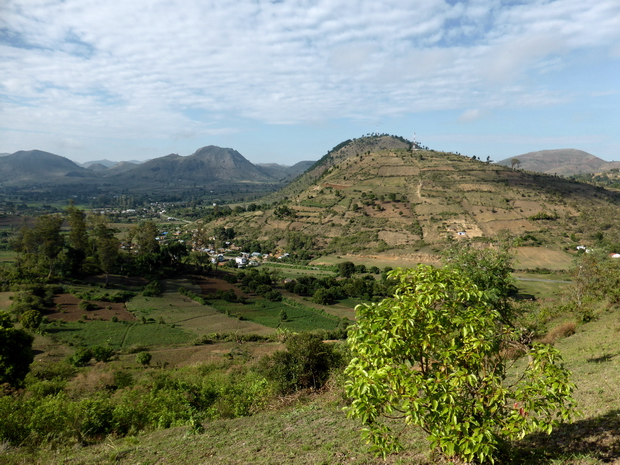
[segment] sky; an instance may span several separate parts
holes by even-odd
[[[185,156],[206,145],[234,148],[253,163],[293,164],[302,160],[317,160],[340,142],[372,133],[387,133],[413,139],[428,147],[497,161],[531,151],[565,148],[581,149],[606,160],[620,160],[620,0],[446,0],[0,0],[0,153],[40,149],[80,162],[96,160],[144,160],[174,153]]]

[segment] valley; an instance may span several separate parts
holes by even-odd
[[[255,167],[233,150],[207,147],[186,158],[171,154],[106,178],[101,167],[89,174],[93,190],[80,192],[80,183],[55,181],[35,187],[3,180],[0,246],[3,252],[0,270],[2,331],[20,331],[32,338],[33,357],[21,379],[7,377],[0,399],[2,463],[244,463],[252,456],[252,463],[379,463],[358,433],[362,425],[342,412],[352,405],[347,367],[351,360],[350,336],[360,321],[360,309],[391,301],[400,291],[394,268],[451,270],[477,286],[489,311],[511,311],[505,344],[521,344],[529,354],[537,347],[560,351],[575,387],[573,394],[582,415],[572,423],[559,421],[550,436],[530,432],[500,451],[501,463],[608,463],[618,460],[620,429],[614,404],[618,391],[619,261],[609,257],[620,250],[619,192],[596,185],[421,147],[399,137],[378,134],[342,142],[315,163],[306,162],[298,176],[277,166]],[[388,455],[384,463],[448,463],[438,448],[430,449],[422,430],[410,427],[402,437],[405,451]],[[504,348],[497,356],[507,362],[507,379],[528,367],[527,356],[510,356]]]

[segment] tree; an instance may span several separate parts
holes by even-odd
[[[91,349],[92,356],[96,361],[101,362],[107,362],[112,359],[115,354],[114,349],[109,346],[105,345],[100,345],[96,346],[93,346]]]
[[[330,369],[340,365],[341,357],[334,349],[333,344],[325,343],[320,335],[309,333],[302,333],[289,337],[285,342],[286,350],[277,352],[260,360],[258,368],[263,375],[275,383],[277,391],[281,394],[288,394],[300,389],[319,389],[324,385],[329,376]]]
[[[327,290],[329,289],[322,288],[318,288],[314,293],[312,298],[315,303],[322,305],[327,305],[330,303],[331,299],[331,293]]]
[[[30,365],[34,359],[32,349],[32,345],[34,338],[24,330],[14,328],[8,315],[4,312],[0,311],[0,385],[6,383],[15,386],[19,386],[27,374],[29,370]]]
[[[569,371],[562,367],[560,354],[553,347],[540,344],[526,349],[529,361],[511,386],[505,382],[507,370],[506,348],[518,344],[519,336],[511,327],[502,323],[501,315],[487,295],[460,269],[435,269],[430,266],[421,265],[411,270],[394,270],[389,277],[397,281],[395,296],[376,304],[357,306],[357,325],[350,330],[348,339],[353,357],[347,369],[346,392],[352,400],[348,415],[362,419],[367,437],[373,444],[376,452],[384,456],[399,449],[397,438],[382,420],[385,416],[402,418],[406,426],[419,426],[428,434],[431,445],[447,456],[467,462],[493,460],[506,440],[517,440],[534,431],[550,432],[559,421],[569,419],[573,402]]]
[[[86,216],[84,212],[75,207],[72,200],[67,210],[67,219],[70,229],[68,237],[67,257],[69,272],[74,275],[78,274],[82,271],[82,267],[87,255],[89,247],[87,229],[87,225],[85,220]]]
[[[515,158],[514,157],[511,161],[511,166],[513,170],[517,169],[519,168],[521,163],[519,159]]]
[[[145,221],[132,228],[130,232],[130,237],[133,242],[134,239],[139,255],[155,254],[159,253],[160,249],[157,239],[159,232],[156,224],[152,221]]]
[[[342,262],[337,265],[339,273],[339,275],[346,278],[350,278],[356,271],[356,267],[355,264],[350,261],[344,261],[346,262]]]
[[[30,309],[23,313],[20,318],[20,321],[23,327],[27,329],[32,330],[38,329],[42,322],[43,317],[40,311],[36,309]]]
[[[576,313],[585,323],[596,317],[596,309],[604,302],[617,306],[620,302],[620,262],[616,259],[611,258],[601,251],[593,251],[589,253],[581,254],[576,260],[575,266],[571,271],[572,283],[567,288],[565,309]]]
[[[104,272],[106,277],[105,286],[107,287],[109,283],[109,275],[113,270],[119,256],[120,240],[115,236],[116,230],[109,228],[106,221],[102,220],[94,224],[92,233],[93,239],[93,244],[96,250],[96,258],[100,269]]]
[[[152,355],[151,353],[146,351],[141,351],[143,352],[139,352],[136,356],[136,362],[144,366],[149,366],[152,359]]]
[[[63,220],[63,217],[52,215],[45,215],[37,218],[33,228],[23,225],[13,243],[13,248],[19,253],[17,261],[20,268],[29,268],[33,271],[39,271],[38,268],[45,268],[48,273],[48,279],[52,276],[57,259],[64,246],[64,239],[60,231]]]
[[[511,266],[513,258],[509,243],[505,242],[500,243],[496,246],[483,249],[467,242],[458,242],[445,250],[442,257],[444,264],[447,268],[462,270],[478,288],[486,292],[487,296],[501,316],[504,323],[511,324],[515,316],[509,298],[517,289],[514,284],[514,279],[511,274],[513,270]]]

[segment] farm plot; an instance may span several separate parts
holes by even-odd
[[[183,279],[167,280],[162,283],[165,290],[161,297],[151,297],[137,296],[128,303],[128,307],[137,317],[168,324],[172,324],[196,335],[200,335],[212,333],[233,332],[241,334],[255,334],[268,335],[274,332],[273,328],[269,328],[251,321],[243,321],[235,317],[231,317],[209,305],[203,305],[178,292],[179,287],[183,287],[197,294],[206,294],[213,293],[217,290],[223,290],[234,289],[238,294],[242,293],[234,286],[222,280],[208,279],[202,278],[200,279]]]
[[[57,306],[49,312],[46,316],[49,321],[56,321],[61,320],[67,322],[75,322],[81,320],[100,320],[109,321],[115,318],[118,320],[131,322],[137,319],[126,308],[125,303],[121,303],[94,301],[91,302],[94,308],[93,310],[85,310],[79,307],[82,300],[71,294],[59,294],[54,297],[54,304]]]
[[[316,309],[302,305],[292,300],[287,299],[281,302],[271,302],[265,299],[258,298],[243,304],[218,300],[212,303],[217,310],[242,320],[247,320],[271,328],[279,328],[294,331],[309,331],[317,329],[332,330],[336,328],[339,322],[339,318]],[[283,312],[286,313],[286,319],[282,319]]]
[[[150,322],[143,323],[122,321],[115,322],[107,321],[68,322],[56,321],[43,326],[44,331],[57,341],[74,346],[84,346],[107,345],[115,349],[127,349],[133,347],[140,347],[167,346],[191,342],[195,336],[179,328],[169,325]]]

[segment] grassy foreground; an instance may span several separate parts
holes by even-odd
[[[42,464],[181,464],[372,464],[376,463],[399,464],[409,463],[422,464],[442,463],[440,458],[430,453],[422,432],[415,430],[406,432],[403,439],[407,450],[384,461],[370,455],[359,436],[359,423],[347,418],[343,411],[346,402],[342,394],[342,380],[334,380],[329,388],[319,393],[302,393],[286,399],[281,399],[264,411],[250,417],[203,423],[204,431],[189,426],[155,431],[122,438],[109,438],[102,443],[87,447],[28,451],[27,447],[13,449],[5,445],[0,447],[0,463],[9,465]],[[558,426],[551,435],[531,435],[518,444],[512,456],[501,463],[550,465],[554,464],[584,465],[620,462],[620,311],[605,311],[594,321],[578,326],[576,333],[557,342],[557,346],[563,354],[568,368],[572,371],[577,389],[575,394],[581,414],[573,424]]]

